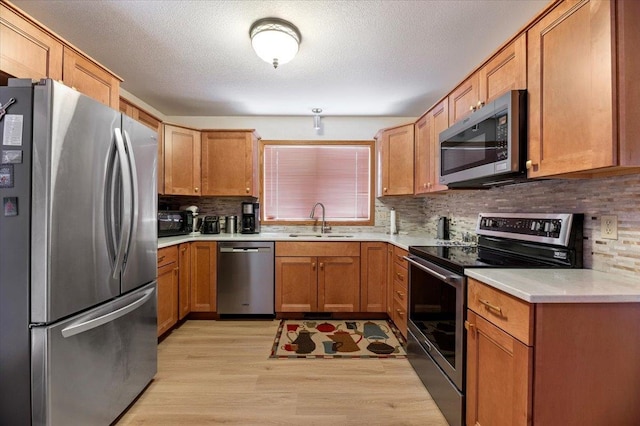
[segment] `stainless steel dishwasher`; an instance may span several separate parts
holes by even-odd
[[[217,260],[217,314],[222,315],[274,315],[274,242],[219,242]]]

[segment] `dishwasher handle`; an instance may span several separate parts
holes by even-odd
[[[219,250],[222,253],[256,253],[258,252],[262,253],[266,252],[267,253],[271,252],[271,247],[253,247],[249,248],[235,247],[220,247]]]

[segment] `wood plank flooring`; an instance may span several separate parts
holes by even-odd
[[[133,406],[118,421],[116,425],[210,425],[215,424],[252,425],[446,425],[447,423],[406,359],[300,359],[290,360],[268,359],[279,321],[201,321],[189,320],[169,335],[158,347],[158,372],[154,380]]]

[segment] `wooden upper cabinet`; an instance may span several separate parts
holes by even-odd
[[[200,174],[201,136],[199,131],[171,125],[164,125],[164,158],[165,194],[170,195],[200,195],[200,186],[201,178]]]
[[[444,99],[419,119],[415,125],[415,171],[414,192],[416,195],[446,190],[448,189],[446,185],[439,184],[440,157],[439,148],[439,133],[448,127],[448,99]]]
[[[246,196],[259,197],[258,160],[258,138],[255,132],[251,130],[243,130],[241,131],[204,131],[202,137],[202,195],[213,196]]]
[[[522,34],[498,52],[493,57],[449,94],[449,125],[453,124],[510,90],[527,89],[527,41],[526,34]]]
[[[589,177],[597,173],[621,173],[620,167],[640,167],[640,122],[637,118],[640,110],[640,82],[634,76],[640,75],[640,60],[635,50],[640,43],[640,28],[636,22],[640,12],[640,2],[632,1],[567,0],[559,4],[528,31],[529,146],[529,177],[560,176]]]
[[[63,44],[58,40],[37,26],[22,17],[4,3],[0,3],[0,71],[14,77],[21,78],[30,78],[36,80],[48,77],[57,80],[62,80],[63,70]]]
[[[475,72],[450,93],[448,97],[449,107],[449,126],[464,118],[480,106],[479,89],[479,79],[478,72]]]
[[[411,195],[414,191],[414,125],[413,123],[381,131],[378,141],[377,142],[378,168],[379,177],[377,191],[377,196],[396,195]]]
[[[120,79],[108,71],[69,47],[65,46],[63,50],[63,83],[96,100],[115,109],[120,108],[119,93]]]
[[[518,90],[527,88],[527,65],[526,56],[527,52],[526,33],[523,33],[495,55],[478,71],[479,89],[479,101],[487,103],[495,99],[510,90]]]

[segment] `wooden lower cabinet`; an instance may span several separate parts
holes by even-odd
[[[216,312],[217,308],[216,292],[217,272],[217,242],[193,242],[191,245],[191,284],[190,286],[191,298],[190,312]]]
[[[178,297],[178,320],[181,320],[187,316],[191,310],[191,251],[189,242],[178,245],[179,284]]]
[[[636,397],[640,383],[640,328],[640,303],[528,303],[470,278],[468,282],[467,341],[467,364],[466,425],[506,425],[632,425],[640,424],[640,408]]]
[[[396,326],[405,337],[407,336],[408,308],[408,263],[404,258],[408,253],[406,250],[393,246],[391,269],[392,273],[390,277],[389,285],[391,289],[391,300],[393,300],[393,304],[390,316]]]
[[[179,276],[178,253],[177,246],[172,246],[158,250],[158,267],[157,290],[157,325],[158,329],[157,334],[159,336],[163,334],[176,324],[178,320],[178,284]]]
[[[360,308],[360,243],[334,243],[276,242],[275,274],[275,312],[358,312]]]
[[[361,257],[360,255],[361,267],[360,300],[360,310],[363,312],[379,312],[384,313],[387,309],[387,250],[388,244],[380,242],[363,242],[361,245]]]

